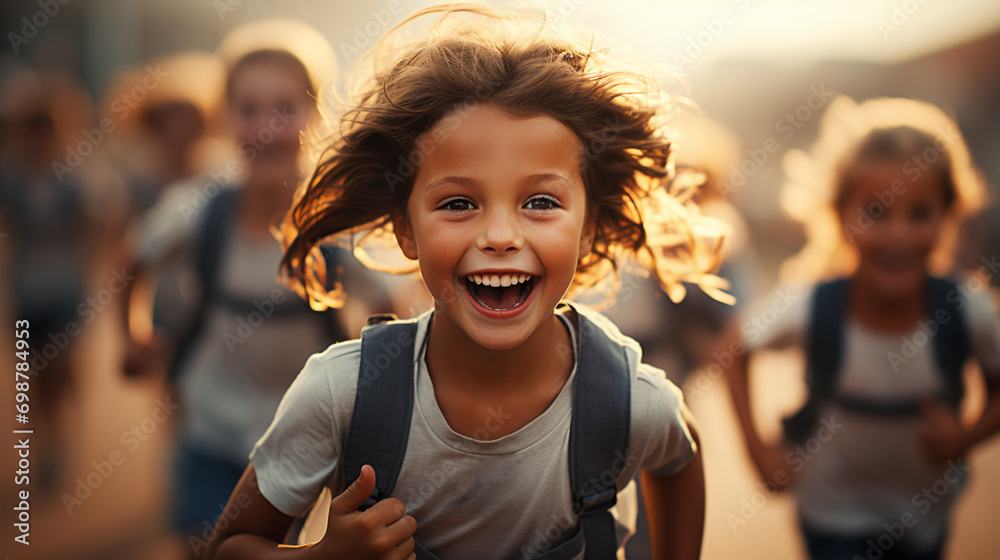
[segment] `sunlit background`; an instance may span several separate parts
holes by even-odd
[[[991,207],[967,224],[967,242],[958,252],[965,269],[974,269],[1000,246],[1000,213],[995,204],[1000,172],[1000,3],[993,0],[853,0],[700,2],[563,0],[543,4],[583,28],[595,30],[605,44],[622,46],[651,61],[677,69],[686,77],[688,94],[707,116],[731,127],[736,143],[728,148],[732,166],[720,177],[725,198],[743,214],[748,240],[746,253],[755,275],[743,285],[748,299],[768,292],[775,284],[780,263],[803,245],[803,232],[785,217],[778,204],[782,155],[787,149],[807,147],[814,139],[824,106],[838,92],[858,100],[884,96],[910,97],[932,102],[954,115],[991,188]],[[126,381],[120,372],[120,332],[115,311],[100,314],[80,340],[80,350],[74,358],[76,382],[62,421],[71,437],[58,446],[63,465],[54,491],[32,498],[30,548],[13,542],[13,496],[7,487],[0,488],[4,555],[13,558],[64,559],[178,559],[177,544],[168,537],[165,511],[169,493],[170,420],[157,425],[83,503],[68,509],[64,497],[123,444],[122,436],[152,413],[167,393],[162,380]],[[122,69],[140,68],[150,59],[184,51],[215,51],[227,32],[243,24],[274,17],[296,18],[309,23],[327,38],[336,56],[336,72],[347,70],[380,35],[418,9],[436,3],[400,0],[366,2],[287,0],[6,0],[0,8],[0,29],[6,37],[0,53],[0,80],[19,66],[63,69],[81,80],[92,99],[103,100]],[[710,380],[688,397],[702,424],[708,480],[708,513],[704,559],[804,558],[790,499],[768,496],[763,506],[754,505],[746,524],[733,528],[730,518],[761,490],[750,471],[721,380]],[[995,505],[1000,493],[1000,443],[994,439],[972,454],[973,480],[954,515],[948,558],[967,560],[1000,559]],[[788,387],[801,366],[797,356],[767,356],[769,386]],[[761,422],[775,432],[781,412],[794,406],[795,390],[765,394]],[[113,219],[100,204],[117,205],[114,189],[94,197],[99,207],[87,209],[95,219]],[[115,260],[107,255],[94,255],[97,278],[91,283],[99,287]],[[3,471],[7,477],[17,462],[8,444],[0,443]],[[0,393],[3,411],[12,409],[13,390],[7,382]],[[0,326],[0,344],[14,340],[10,321]],[[1,432],[17,428],[5,412],[0,422]],[[775,144],[780,147],[774,154],[760,149]],[[14,361],[3,354],[4,368]]]

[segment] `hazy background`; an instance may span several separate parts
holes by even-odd
[[[992,202],[1000,177],[1000,3],[993,0],[802,1],[692,2],[566,0],[546,5],[603,36],[606,43],[626,46],[654,61],[679,66],[690,82],[690,95],[706,114],[731,126],[741,144],[744,162],[771,137],[781,145],[729,198],[743,213],[750,231],[750,253],[762,274],[752,293],[765,293],[776,279],[777,265],[803,243],[802,232],[785,218],[777,204],[782,152],[810,145],[823,109],[800,112],[801,126],[786,138],[779,127],[817,91],[836,91],[859,100],[879,96],[916,97],[939,105],[953,113],[990,185]],[[74,361],[78,388],[66,406],[69,438],[61,453],[65,464],[57,492],[32,498],[31,548],[13,543],[11,493],[1,486],[2,554],[11,558],[175,559],[177,545],[167,538],[164,514],[169,478],[170,422],[158,424],[86,500],[69,514],[62,497],[122,445],[122,435],[151,415],[167,392],[157,381],[126,382],[119,373],[120,335],[113,311],[100,314],[82,335]],[[188,50],[213,51],[228,31],[247,22],[278,16],[299,18],[315,26],[331,42],[341,70],[350,66],[364,43],[430,2],[395,0],[390,2],[222,0],[69,0],[49,17],[38,0],[6,0],[0,8],[0,29],[5,35],[0,64],[63,68],[81,79],[93,98],[100,98],[117,71],[157,56]],[[767,498],[745,525],[734,531],[727,520],[759,491],[738,440],[723,385],[715,380],[689,397],[704,430],[709,499],[705,559],[800,558],[801,551],[790,503],[786,497]],[[994,440],[972,455],[974,479],[956,513],[949,558],[969,560],[1000,559],[995,504],[1000,494],[1000,443]],[[1000,214],[994,204],[975,221],[974,245],[982,249],[962,255],[968,266],[1000,248]],[[772,356],[768,376],[794,375],[800,365],[796,356]],[[15,471],[11,446],[0,441],[3,473]],[[0,410],[10,410],[13,397],[10,383],[3,384]],[[11,323],[0,325],[0,347],[14,340]],[[796,396],[764,395],[779,410]],[[0,433],[15,428],[6,411],[0,421]],[[0,359],[9,372],[14,359],[4,352]],[[776,423],[779,412],[768,412],[764,422]],[[38,446],[47,435],[38,432],[33,439]]]

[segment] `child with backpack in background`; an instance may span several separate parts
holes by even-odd
[[[728,370],[732,397],[752,460],[762,477],[777,488],[792,488],[808,553],[813,560],[863,558],[939,560],[945,551],[949,515],[966,479],[965,453],[1000,429],[1000,327],[988,294],[971,292],[966,284],[934,276],[949,272],[954,233],[962,217],[980,206],[985,189],[956,124],[935,106],[907,99],[873,99],[860,104],[841,96],[827,109],[812,153],[790,152],[785,161],[789,178],[783,193],[783,205],[806,226],[809,242],[784,271],[794,279],[824,279],[808,288],[782,287],[785,304],[751,308],[722,343],[737,356]],[[749,358],[760,349],[800,346],[806,355],[807,401],[800,411],[784,420],[785,444],[767,445],[754,428],[748,377]],[[958,420],[967,358],[977,360],[987,383],[987,402],[979,420],[967,428]]]
[[[617,558],[636,520],[634,475],[641,471],[655,558],[696,559],[699,554],[704,516],[704,481],[695,428],[680,393],[663,372],[641,363],[641,349],[599,314],[561,300],[612,275],[615,262],[627,256],[645,262],[672,296],[682,297],[681,281],[694,281],[716,294],[723,284],[707,271],[718,251],[717,223],[698,216],[689,190],[672,196],[663,186],[671,176],[670,145],[657,124],[669,109],[653,83],[578,37],[559,38],[550,33],[551,17],[529,20],[491,7],[429,7],[403,23],[438,15],[442,18],[424,37],[396,51],[362,85],[358,103],[342,117],[313,177],[299,192],[283,226],[284,269],[292,286],[315,304],[329,303],[313,272],[324,270],[315,246],[324,239],[338,238],[375,267],[372,239],[391,239],[418,268],[435,304],[416,319],[373,325],[357,340],[337,344],[311,358],[285,396],[270,428],[257,445],[209,545],[210,558],[566,558]],[[280,544],[295,520],[311,510],[326,530],[317,541],[291,548]],[[334,498],[316,505],[325,487]]]

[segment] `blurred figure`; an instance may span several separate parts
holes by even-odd
[[[785,209],[806,226],[809,243],[783,270],[791,282],[830,280],[810,285],[791,284],[742,317],[720,349],[734,358],[728,372],[732,396],[752,460],[770,488],[792,488],[807,548],[813,560],[853,558],[942,559],[948,535],[948,518],[965,482],[964,454],[1000,429],[1000,327],[987,293],[973,293],[966,284],[935,277],[949,271],[955,225],[982,203],[984,188],[956,124],[933,105],[905,99],[877,99],[858,104],[842,96],[830,104],[811,154],[795,151],[786,155]],[[800,346],[806,353],[808,398],[803,409],[785,420],[785,445],[776,447],[763,442],[754,427],[748,376],[749,355],[760,348]],[[963,392],[963,365],[973,357],[982,368],[988,391],[987,406],[973,426],[962,426],[957,413]]]
[[[149,372],[169,353],[171,380],[176,380],[181,415],[175,464],[174,528],[185,540],[192,558],[203,552],[215,522],[246,465],[249,450],[266,429],[283,394],[309,355],[348,337],[342,314],[315,312],[293,292],[275,283],[282,249],[270,233],[273,223],[290,207],[295,189],[301,179],[300,135],[318,114],[314,99],[317,91],[311,70],[301,57],[287,50],[244,45],[246,50],[230,50],[231,38],[220,47],[228,66],[225,88],[229,122],[239,155],[220,169],[169,188],[141,224],[135,269],[142,280],[134,291],[128,321],[131,340],[126,358],[126,372],[136,375]],[[159,263],[180,251],[194,280],[194,290],[184,325],[171,332],[156,330],[149,324],[148,295]],[[353,279],[349,253],[341,251],[327,258],[336,265],[328,271],[346,283],[360,282],[359,294],[377,293],[377,281]],[[317,32],[299,23],[287,45]],[[256,26],[259,36],[274,40],[274,28]],[[386,310],[382,301],[372,303],[373,312]],[[239,29],[233,36],[246,36]]]
[[[734,307],[700,291],[690,292],[681,302],[673,303],[647,275],[633,272],[634,267],[625,267],[622,280],[623,287],[612,307],[603,312],[621,326],[623,332],[641,342],[646,360],[667,372],[675,384],[682,385],[688,374],[711,359],[710,350],[734,311]],[[684,115],[672,125],[673,139],[671,147],[678,168],[689,171],[679,176],[686,178],[697,177],[698,188],[692,199],[699,205],[702,214],[729,226],[719,266],[719,275],[730,283],[730,291],[738,302],[754,290],[753,284],[758,276],[754,260],[748,249],[748,228],[741,214],[722,194],[721,183],[739,161],[740,153],[739,141],[727,126],[713,119],[699,115]]]
[[[118,185],[102,150],[92,103],[81,84],[64,71],[21,68],[11,71],[0,89],[0,110],[5,131],[0,152],[0,222],[3,226],[6,261],[3,271],[13,318],[29,322],[30,364],[34,374],[31,384],[31,420],[36,428],[47,434],[39,451],[39,488],[51,489],[59,482],[62,444],[58,418],[63,402],[73,391],[73,357],[80,334],[96,315],[96,308],[85,304],[94,259],[101,251],[102,230],[98,220],[105,219],[105,233],[120,227],[120,218],[114,206],[106,207],[108,189]]]
[[[225,68],[217,56],[208,53],[188,52],[150,61],[142,66],[121,71],[105,91],[102,106],[102,117],[114,124],[116,129],[109,139],[109,150],[128,183],[130,214],[139,214],[153,205],[166,185],[206,171],[227,156],[224,140],[210,136],[222,98]]]

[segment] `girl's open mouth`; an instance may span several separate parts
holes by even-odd
[[[465,284],[467,290],[475,302],[486,309],[492,311],[507,311],[515,309],[525,303],[529,298],[538,280],[538,277],[522,274],[486,275],[467,275]]]

